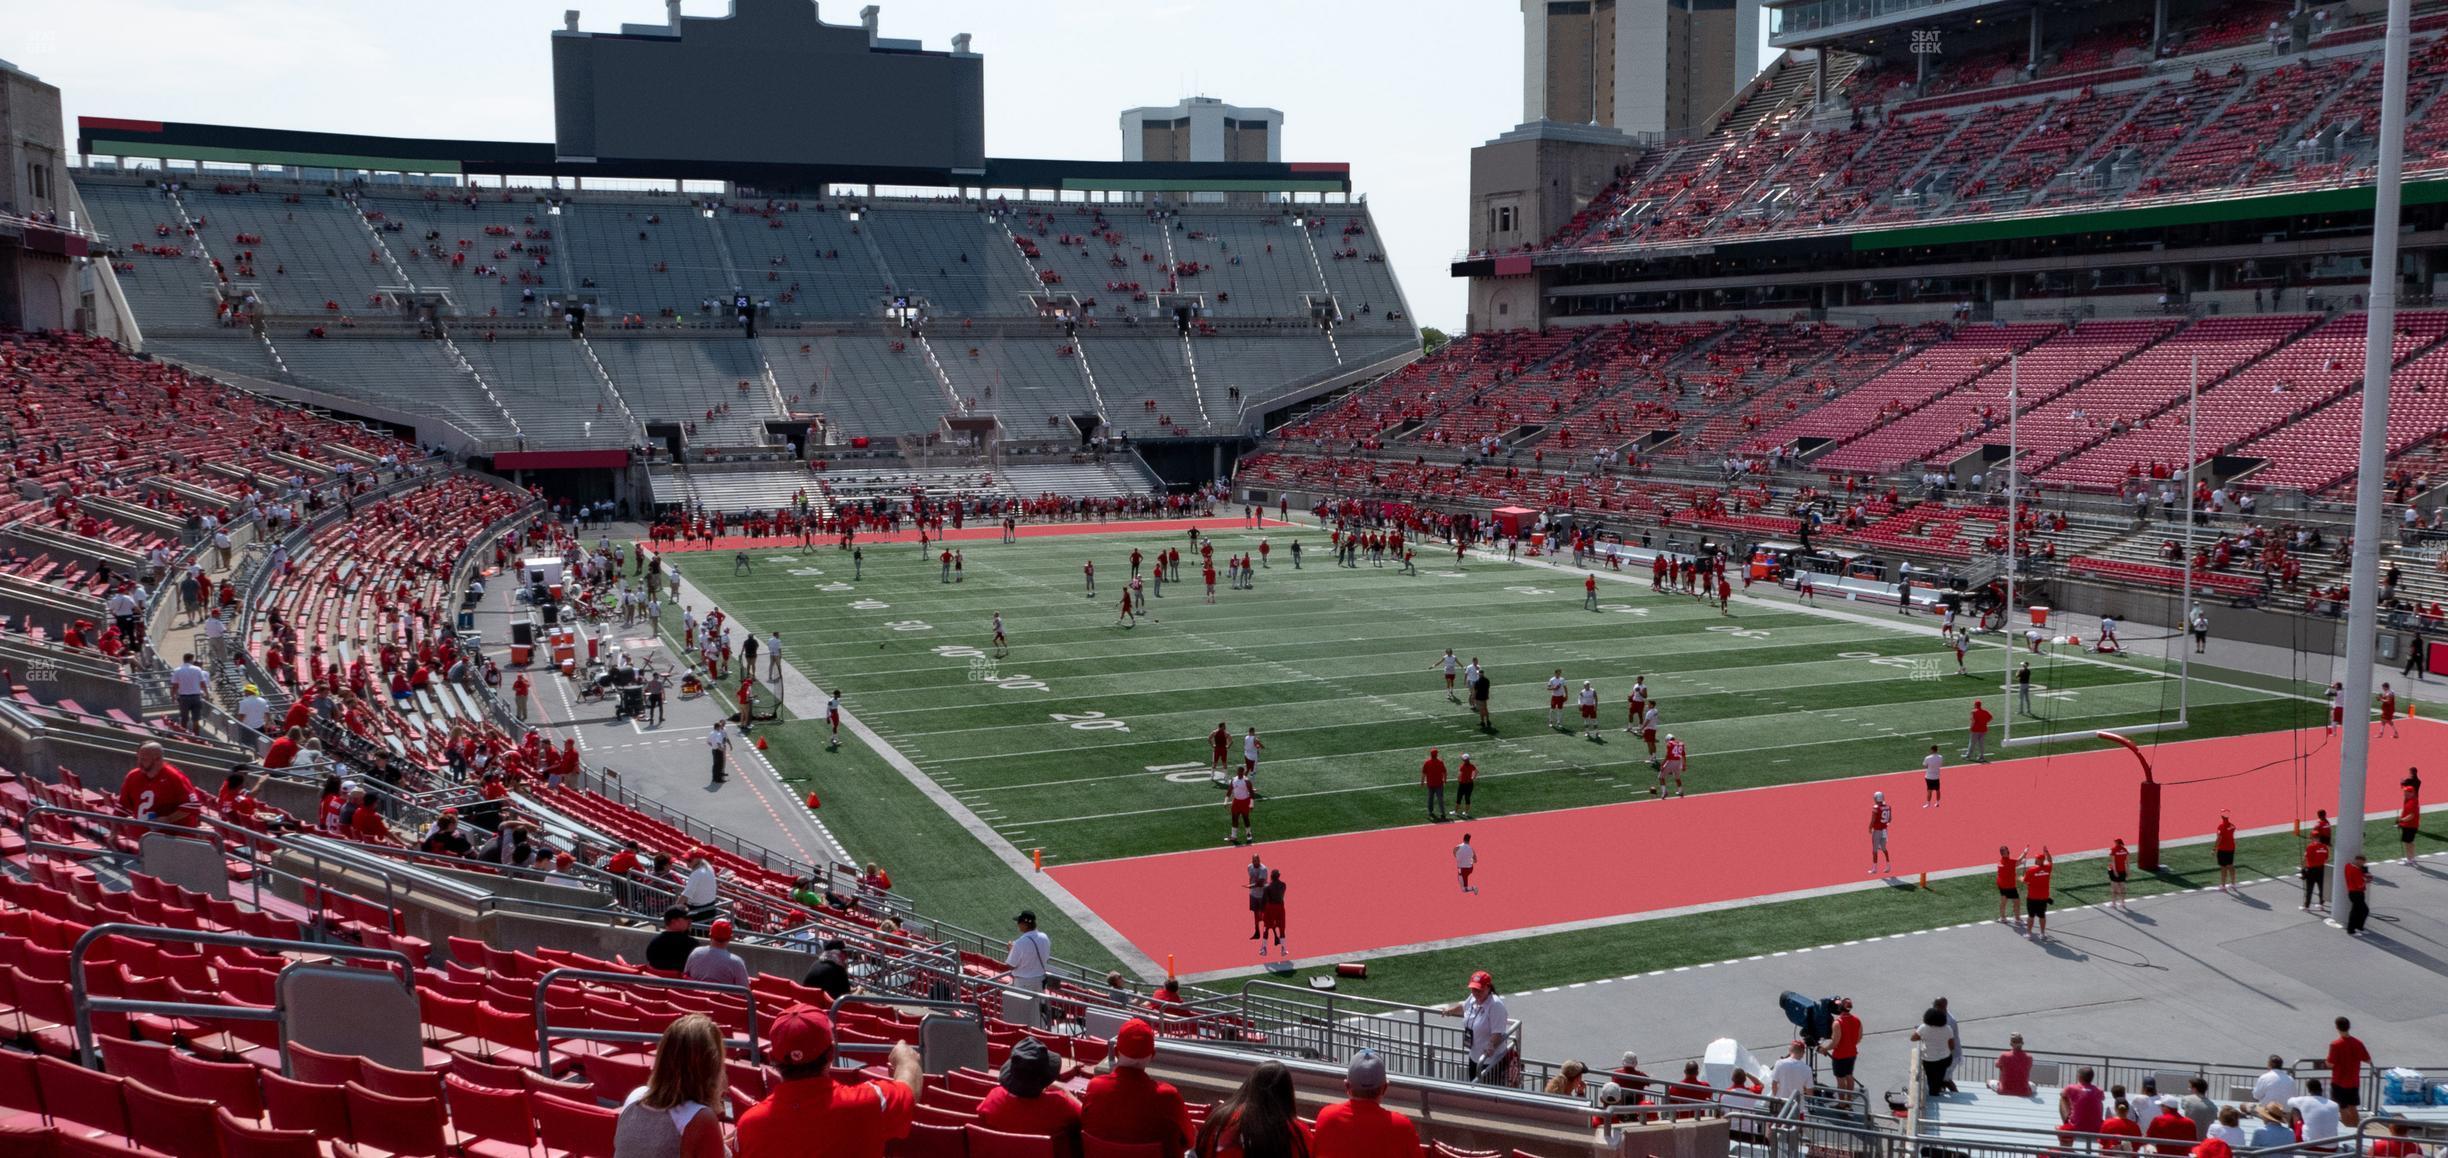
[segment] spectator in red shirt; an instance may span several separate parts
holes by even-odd
[[[1082,1098],[1080,1125],[1083,1133],[1112,1143],[1160,1145],[1167,1156],[1185,1152],[1195,1137],[1185,1101],[1175,1086],[1151,1078],[1145,1071],[1155,1054],[1155,1028],[1143,1019],[1132,1018],[1117,1031],[1114,1044],[1114,1069],[1091,1080]]]
[[[1968,743],[1963,758],[1983,762],[1987,761],[1986,748],[1986,735],[1994,716],[1984,708],[1982,701],[1975,700],[1969,719]]]
[[[2196,1124],[2181,1112],[2175,1099],[2166,1099],[2161,1101],[2159,1115],[2146,1125],[2144,1133],[2147,1138],[2155,1140],[2157,1153],[2164,1156],[2185,1155],[2200,1139]]]
[[[2371,1056],[2364,1044],[2350,1032],[2350,1018],[2339,1016],[2334,1023],[2339,1036],[2331,1042],[2326,1053],[2326,1061],[2330,1071],[2330,1097],[2340,1108],[2340,1125],[2351,1127],[2359,1123],[2359,1096],[2363,1067],[2371,1062]]]
[[[1681,1079],[1668,1085],[1666,1093],[1669,1100],[1677,1104],[1694,1107],[1712,1101],[1715,1096],[1715,1089],[1701,1077],[1698,1061],[1685,1061]],[[1697,1107],[1677,1111],[1674,1117],[1681,1119],[1696,1118],[1701,1112]]]
[[[832,1070],[834,1036],[830,1018],[813,1006],[797,1005],[783,1011],[769,1032],[767,1055],[778,1068],[782,1079],[761,1102],[740,1114],[735,1139],[735,1158],[882,1158],[886,1142],[907,1136],[916,1102],[924,1083],[918,1052],[905,1042],[893,1045],[888,1061],[892,1079],[885,1081],[843,1081]]]
[[[1837,1012],[1832,1020],[1830,1044],[1824,1048],[1832,1063],[1832,1071],[1840,1089],[1848,1091],[1856,1088],[1854,1074],[1862,1032],[1861,1021],[1852,1013],[1853,1006],[1849,997],[1840,997],[1837,1002]]]
[[[225,819],[236,820],[251,819],[261,807],[259,801],[245,788],[249,773],[246,765],[233,765],[216,797],[217,808]]]
[[[285,731],[292,729],[303,729],[311,723],[312,711],[310,689],[302,689],[300,694],[285,711],[280,726]]]
[[[2099,1123],[2095,1133],[2116,1137],[2136,1139],[2131,1143],[2117,1143],[2103,1142],[2101,1149],[2107,1153],[2125,1153],[2138,1152],[2143,1134],[2142,1127],[2131,1119],[2132,1109],[2126,1101],[2120,1099],[2114,1105],[2112,1115]]]
[[[1192,1151],[1199,1158],[1303,1158],[1313,1151],[1308,1129],[1298,1119],[1293,1084],[1287,1067],[1271,1059],[1254,1067],[1239,1088],[1216,1106],[1200,1130]]]
[[[1380,1100],[1388,1084],[1383,1061],[1375,1052],[1363,1050],[1352,1059],[1347,1068],[1345,1101],[1326,1106],[1317,1113],[1312,1137],[1314,1158],[1417,1158],[1420,1146],[1417,1129],[1406,1116],[1383,1107]]]
[[[179,825],[194,825],[199,818],[191,782],[179,769],[163,760],[163,747],[157,742],[148,741],[138,748],[136,765],[124,776],[119,795],[120,808],[135,818]]]
[[[976,1112],[981,1127],[1006,1133],[1054,1138],[1057,1154],[1075,1153],[1081,1104],[1067,1091],[1050,1088],[1060,1076],[1061,1064],[1037,1038],[1024,1038],[1013,1047],[1001,1071],[997,1088],[986,1095]]]
[[[1992,1091],[2008,1096],[2029,1097],[2036,1093],[2030,1079],[2033,1059],[2025,1050],[2023,1037],[2018,1033],[2010,1034],[2010,1049],[1997,1057],[1994,1064],[1995,1076],[1988,1084]]]
[[[347,831],[356,839],[372,843],[392,843],[387,824],[378,811],[369,801],[364,788],[355,788],[349,794]]]
[[[2389,1122],[2389,1135],[2375,1140],[2371,1144],[2369,1152],[2374,1158],[2420,1158],[2424,1151],[2421,1145],[2409,1138],[2409,1122],[2400,1118]]]
[[[2368,859],[2359,854],[2342,868],[2342,883],[2349,909],[2345,930],[2350,935],[2359,935],[2364,929],[2369,917],[2368,894]]]
[[[274,740],[265,753],[262,763],[266,769],[278,769],[290,767],[295,761],[302,747],[305,731],[300,727],[290,725],[282,735]]]
[[[2081,1133],[2101,1133],[2104,1120],[2105,1092],[2093,1084],[2094,1072],[2091,1067],[2080,1067],[2076,1073],[2076,1082],[2062,1089],[2060,1099],[2060,1119],[2073,1131]],[[2120,1100],[2117,1112],[2121,1118],[2129,1111]]]
[[[2047,913],[2052,900],[2051,881],[2053,874],[2053,857],[2045,845],[2031,864],[2025,869],[2023,878],[2026,910],[2030,927],[2029,935],[2039,940],[2047,940]]]

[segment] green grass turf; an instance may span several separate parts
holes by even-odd
[[[850,710],[1022,849],[1044,849],[1049,865],[1218,845],[1225,824],[1220,795],[1201,773],[1216,723],[1261,730],[1260,833],[1278,839],[1414,823],[1416,766],[1428,746],[1470,753],[1483,770],[1475,811],[1482,816],[1619,802],[1647,794],[1646,748],[1621,731],[1632,676],[1645,673],[1667,729],[1691,744],[1690,790],[1702,792],[1912,769],[1931,742],[1959,752],[1971,699],[1998,709],[2002,648],[1974,648],[1975,678],[1958,677],[1930,619],[1901,620],[1909,633],[1739,602],[1733,615],[1635,583],[1600,583],[1601,612],[1583,610],[1577,575],[1474,559],[1456,576],[1447,555],[1415,575],[1326,564],[1321,534],[1276,532],[1274,560],[1253,591],[1220,590],[1210,606],[1194,584],[1171,584],[1133,629],[1115,626],[1129,550],[1188,545],[1186,535],[1100,535],[964,544],[964,582],[947,585],[915,545],[872,545],[855,583],[846,553],[829,548],[756,552],[753,572],[735,575],[728,553],[679,557],[684,574],[743,624],[784,633],[789,658],[820,685],[843,687]],[[994,933],[1033,892],[862,744],[824,753],[819,729],[789,724],[769,731],[777,767],[823,792],[825,820],[855,853],[885,861],[922,909]],[[2149,661],[2101,665],[2046,659],[2034,666],[2047,721],[2017,720],[2017,731],[2075,732],[2172,716],[2176,687]],[[1593,957],[1563,956],[1587,976],[1625,972],[1624,946],[1687,937],[1701,960],[1744,946],[1735,914],[1713,914],[1585,932]],[[2195,682],[2189,737],[2264,731],[2316,721],[2321,708],[2260,689]],[[1485,663],[1495,684],[1493,735],[1447,699],[1433,662],[1447,646]],[[1547,728],[1544,678],[1559,665],[1570,682],[1596,681],[1604,730],[1596,741]],[[1003,612],[1012,652],[987,664],[988,620]],[[1757,935],[1788,945],[1816,942],[1798,926],[1766,920]],[[1084,937],[1053,928],[1064,955],[1103,962]],[[1219,536],[1218,555],[1255,548],[1254,532]],[[1100,598],[1084,597],[1080,563],[1097,560]],[[1309,548],[1304,570],[1292,571],[1284,547],[1295,536]],[[1506,949],[1540,955],[1555,936]]]

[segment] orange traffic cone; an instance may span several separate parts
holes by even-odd
[[[1928,875],[1926,871],[1921,871],[1918,876],[1917,887],[1922,890],[1926,890],[1929,888],[1928,879]]]
[[[756,738],[756,748],[760,751],[764,751],[768,749],[768,742],[766,737],[761,736]]]
[[[821,804],[818,794],[811,790],[806,797],[806,807],[812,811],[819,809]]]

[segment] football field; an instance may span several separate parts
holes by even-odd
[[[1419,765],[1432,747],[1452,766],[1465,752],[1481,771],[1472,815],[1481,820],[1646,801],[1656,780],[1645,744],[1626,732],[1626,692],[1644,676],[1666,732],[1689,744],[1692,796],[1915,772],[1933,742],[1955,763],[1974,698],[2003,717],[2004,636],[1978,640],[1962,677],[1932,618],[1832,600],[1816,609],[1765,585],[1724,613],[1687,595],[1652,593],[1646,571],[1602,574],[1597,611],[1585,608],[1579,571],[1548,562],[1424,553],[1419,568],[1332,565],[1321,530],[1286,526],[1213,532],[1217,558],[1272,547],[1252,590],[1219,589],[1206,603],[1187,533],[1125,533],[1092,525],[1015,543],[962,539],[959,582],[944,582],[935,552],[912,543],[867,543],[856,577],[848,553],[832,547],[755,549],[744,572],[726,551],[677,556],[687,579],[746,625],[784,635],[786,656],[1000,839],[1059,874],[1090,863],[1225,847],[1229,830],[1224,795],[1209,768],[1209,732],[1226,725],[1236,766],[1247,728],[1262,740],[1256,827],[1261,844],[1422,825]],[[2040,719],[2017,717],[2018,734],[2078,732],[2174,719],[2179,686],[2157,661],[2056,652],[2033,663]],[[2316,726],[2322,709],[2273,683],[2193,680],[2189,728],[2168,741]],[[1486,667],[1493,685],[1490,729],[1447,695],[1438,661],[1447,648]],[[1585,739],[1569,703],[1563,730],[1549,726],[1546,680],[1559,668],[1574,693],[1588,679],[1600,696],[1599,734]],[[825,787],[820,730],[793,724],[774,731],[778,762]],[[1134,547],[1145,554],[1149,613],[1121,626],[1118,604]],[[1181,548],[1190,582],[1155,588],[1147,571],[1159,548]],[[1737,821],[1721,831],[1677,834],[1742,850],[1752,835]],[[989,623],[1002,613],[1009,654],[994,654]],[[1086,595],[1082,566],[1094,561],[1098,595]],[[861,804],[831,792],[828,816]]]

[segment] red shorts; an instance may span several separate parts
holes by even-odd
[[[1252,814],[1254,800],[1231,800],[1230,809],[1232,815],[1237,817]]]
[[[1565,697],[1560,695],[1551,695],[1550,703],[1551,709],[1557,709],[1562,707],[1565,702]]]
[[[1585,719],[1595,719],[1597,715],[1597,709],[1595,705],[1582,705],[1580,709],[1580,715]]]
[[[2343,714],[2343,710],[2342,705],[2331,708],[2330,719],[2332,723],[2337,723],[2342,722]]]
[[[1280,932],[1284,929],[1286,916],[1284,906],[1280,904],[1269,904],[1262,907],[1260,922],[1263,927]]]
[[[1641,732],[1641,736],[1644,741],[1654,742],[1657,735],[1656,729],[1652,727],[1644,727]]]

